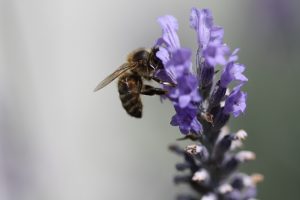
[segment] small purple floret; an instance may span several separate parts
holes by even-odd
[[[198,92],[198,88],[194,86],[198,84],[197,78],[191,74],[187,74],[187,75],[181,77],[177,79],[177,87],[171,88],[169,92],[169,98],[174,102],[178,103],[179,107],[184,108],[188,106],[189,104],[194,103],[199,103],[201,99],[199,94]]]
[[[180,131],[184,134],[188,134],[191,132],[196,134],[202,131],[202,126],[198,120],[197,117],[197,110],[193,107],[187,107],[183,109],[178,106],[174,106],[176,111],[176,114],[172,117],[171,124],[171,125],[175,126],[179,126]]]
[[[238,117],[239,115],[245,111],[246,107],[246,101],[247,95],[246,93],[241,91],[240,89],[242,85],[238,85],[240,86],[235,87],[228,97],[227,98],[225,102],[224,111],[224,113],[228,114],[232,113],[234,117]]]
[[[203,54],[203,56],[208,63],[213,66],[220,65],[224,65],[227,63],[227,59],[226,58],[228,55],[230,50],[229,49],[226,45],[223,44],[218,41],[212,41],[214,42],[210,42],[206,49],[204,49]]]
[[[197,34],[198,45],[203,49],[205,49],[207,46],[210,40],[211,34],[211,29],[213,25],[213,20],[212,13],[207,9],[201,9],[193,8],[191,9],[190,20],[190,26],[194,29],[196,30]]]
[[[244,72],[245,68],[245,66],[241,64],[230,62],[225,67],[225,69],[221,76],[220,82],[222,87],[227,87],[232,81],[237,80],[235,81],[239,81],[242,83],[248,81],[248,80],[245,75],[241,74]]]
[[[173,78],[177,79],[188,74],[190,74],[192,64],[191,57],[192,53],[190,49],[183,48],[179,48],[175,50],[174,50],[171,52],[169,52],[170,56],[170,60],[165,65],[165,69]]]
[[[248,81],[248,80],[246,76],[242,74],[245,70],[245,66],[236,62],[238,59],[237,53],[239,50],[240,49],[236,49],[236,51],[235,49],[230,57],[229,56],[228,62],[225,66],[225,67],[221,76],[220,82],[221,86],[225,88],[233,81],[238,81],[242,84]]]
[[[219,64],[222,65],[226,64],[227,60],[226,59],[229,53],[229,49],[223,42],[224,31],[222,27],[216,26],[213,23],[213,18],[211,12],[207,9],[200,9],[192,8],[190,16],[190,25],[197,33],[197,38],[199,49],[202,55],[197,56],[204,58],[211,66],[215,66]]]

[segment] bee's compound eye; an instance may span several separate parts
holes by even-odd
[[[139,50],[141,51],[137,51],[136,54],[135,52],[132,58],[133,63],[134,62],[138,62],[142,60],[147,60],[149,56],[149,52],[148,52],[145,50]]]

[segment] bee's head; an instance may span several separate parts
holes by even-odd
[[[163,64],[161,60],[156,56],[156,54],[159,50],[159,47],[155,46],[157,47],[153,47],[151,50],[150,55],[150,62],[151,66],[156,67],[154,68],[159,69],[163,68]]]

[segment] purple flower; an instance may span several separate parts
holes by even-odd
[[[201,99],[198,90],[197,86],[196,88],[198,82],[196,77],[191,74],[187,74],[187,75],[181,77],[177,79],[177,87],[171,89],[169,93],[169,98],[176,102],[180,108],[184,108],[188,106],[189,104],[194,103],[199,103]]]
[[[203,54],[203,56],[208,63],[213,66],[220,65],[225,65],[227,62],[226,56],[227,57],[229,53],[229,47],[221,43],[217,40],[214,41],[209,43],[206,49],[204,49]]]
[[[160,78],[165,81],[170,81],[178,85],[178,79],[182,78],[182,77],[187,75],[190,74],[191,68],[191,50],[183,48],[176,49],[171,52],[166,50],[168,49],[161,47],[160,46],[160,50],[156,53],[157,57],[161,59],[164,65],[164,68],[159,70],[156,72],[156,76]],[[167,87],[164,88],[170,90],[173,88]],[[196,86],[197,88],[197,84],[195,84]]]
[[[175,50],[174,50],[171,52],[169,52],[170,56],[170,58],[168,62],[164,65],[167,72],[168,73],[174,78],[177,79],[185,75],[190,74],[192,64],[191,60],[191,56],[192,54],[190,49],[183,48],[179,48]]]
[[[198,81],[195,75],[190,73],[191,67],[191,51],[188,49],[181,48],[170,52],[170,60],[166,63],[165,68],[166,74],[171,74],[176,83],[176,87],[167,87],[169,92],[167,96],[173,103],[175,108],[176,114],[172,119],[171,125],[175,126],[179,126],[180,131],[184,134],[188,134],[189,132],[198,133],[203,129],[201,125],[197,118],[198,105],[201,99],[198,90]]]
[[[177,34],[178,27],[178,23],[176,18],[170,15],[166,15],[161,17],[157,20],[160,25],[162,29],[162,37],[161,37],[157,40],[156,45],[161,46],[161,45],[165,45],[169,50],[173,50],[179,48],[180,48],[180,43],[179,38]]]
[[[200,9],[192,8],[190,16],[190,26],[197,31],[197,38],[199,47],[202,49],[206,49],[209,43],[211,42],[215,42],[221,44],[223,43],[224,30],[222,27],[216,26],[213,24],[213,20],[212,13],[207,9]]]
[[[176,83],[176,79],[172,67],[166,68],[166,66],[170,65],[170,61],[172,52],[173,52],[180,48],[180,43],[178,35],[177,36],[178,24],[177,20],[175,17],[168,15],[164,15],[166,16],[159,17],[157,21],[160,25],[162,30],[162,37],[161,37],[156,41],[155,46],[159,46],[159,50],[156,54],[156,55],[162,62],[165,68],[164,69],[160,69],[156,72],[155,76],[165,81],[172,82]]]
[[[197,38],[199,47],[201,47],[201,49],[205,49],[207,46],[210,40],[211,34],[211,29],[213,25],[213,18],[211,13],[210,10],[206,9],[200,9],[192,8],[190,16],[190,26],[197,31]]]
[[[222,27],[218,26],[213,26],[211,29],[210,41],[218,41],[219,43],[223,43],[224,29]]]
[[[236,62],[238,60],[238,56],[237,53],[238,53],[240,49],[238,48],[234,50],[230,56],[228,60],[228,62]]]
[[[191,57],[191,50],[185,48],[181,48],[178,36],[177,34],[178,26],[177,20],[172,16],[167,15],[158,19],[163,32],[162,37],[158,39],[156,45],[160,46],[156,56],[162,61],[164,68],[157,71],[156,76],[166,81],[171,81],[177,85],[174,87],[162,86],[169,91],[168,92],[167,96],[173,103],[176,113],[172,120],[171,124],[175,126],[179,126],[180,131],[184,134],[188,134],[189,132],[198,133],[202,130],[201,125],[197,118],[198,105],[201,99],[198,89],[198,81],[196,76],[190,72],[192,64]]]
[[[175,105],[176,114],[172,117],[171,124],[171,125],[175,126],[179,126],[180,131],[184,134],[189,134],[190,132],[194,133],[198,133],[202,131],[202,126],[198,120],[197,117],[197,108],[196,110],[193,106],[184,108],[184,109],[179,107]]]
[[[246,132],[230,133],[226,125],[231,115],[238,117],[241,113],[245,112],[247,94],[240,89],[248,79],[243,73],[245,69],[244,65],[237,63],[239,49],[235,49],[231,54],[229,47],[223,43],[224,29],[213,24],[213,18],[211,12],[207,9],[200,9],[192,8],[190,16],[190,26],[196,30],[197,35],[198,49],[196,55],[196,61],[197,77],[191,71],[191,51],[167,42],[158,43],[161,48],[157,55],[162,61],[164,65],[164,69],[159,72],[160,76],[169,79],[173,79],[177,87],[165,87],[169,92],[166,96],[173,103],[176,113],[172,118],[171,125],[178,126],[181,132],[186,135],[183,139],[190,139],[199,143],[187,146],[184,150],[173,145],[170,149],[183,157],[183,162],[176,164],[177,170],[181,171],[186,170],[183,175],[176,176],[174,180],[177,183],[187,183],[200,194],[199,196],[189,195],[181,195],[177,199],[232,199],[237,200],[254,198],[257,194],[256,188],[256,184],[262,180],[262,175],[250,176],[246,175],[240,177],[232,178],[237,174],[236,170],[239,165],[247,161],[253,160],[255,156],[254,152],[244,151],[236,152],[236,148],[240,147],[246,136]],[[176,31],[163,32],[163,37],[169,38],[173,38],[178,28],[177,21],[175,26],[169,26]],[[227,97],[228,86],[232,81],[237,81],[238,85],[233,90]],[[217,78],[215,69],[217,65],[221,67],[222,73],[219,80]],[[201,135],[188,134],[200,132]]]
[[[236,49],[229,58],[228,61],[228,62],[225,67],[221,76],[220,83],[222,87],[226,88],[233,80],[239,81],[242,83],[247,82],[248,80],[246,76],[242,74],[244,72],[245,68],[245,66],[241,64],[237,63],[235,63],[238,59],[237,53],[239,50],[240,49]]]
[[[235,87],[228,97],[227,98],[225,102],[224,111],[224,113],[228,114],[232,113],[234,117],[238,117],[239,115],[245,111],[246,107],[246,101],[247,95],[246,93],[241,91],[240,89],[242,85],[242,84],[240,85]]]
[[[229,52],[229,48],[223,43],[223,39],[224,31],[222,27],[216,26],[213,23],[213,19],[212,15],[210,11],[206,9],[200,9],[192,8],[190,16],[190,26],[197,31],[197,35],[198,45],[201,51],[197,52],[201,55],[196,55],[206,60],[204,61],[208,63],[208,64],[212,66],[221,65],[225,65],[227,62],[226,56],[227,57]],[[202,66],[197,66],[200,67]]]
[[[244,72],[245,68],[245,66],[244,65],[232,62],[229,62],[225,67],[225,69],[222,74],[221,77],[220,82],[222,87],[226,87],[234,80],[236,80],[242,82],[242,83],[248,81],[248,79],[242,73]]]

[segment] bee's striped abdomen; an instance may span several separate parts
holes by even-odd
[[[137,118],[141,118],[142,116],[142,103],[140,97],[140,92],[142,85],[142,80],[139,75],[133,74],[128,74],[130,73],[126,74],[121,77],[120,78],[118,82],[118,88],[120,99],[122,103],[122,105],[128,114],[132,116]]]

